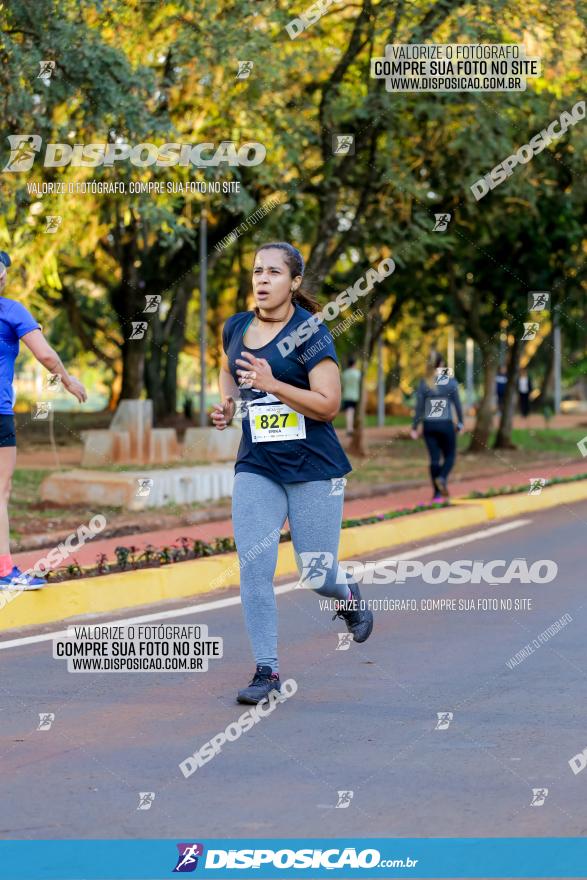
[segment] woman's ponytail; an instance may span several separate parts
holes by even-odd
[[[310,294],[309,294],[299,289],[292,294],[292,302],[299,305],[313,314],[320,311],[320,306],[316,299]]]

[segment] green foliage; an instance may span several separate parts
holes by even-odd
[[[88,143],[123,139],[133,143],[258,141],[266,146],[267,159],[256,168],[136,168],[120,163],[111,168],[36,169],[34,174],[5,174],[0,192],[0,245],[15,257],[13,294],[31,300],[69,361],[90,353],[111,383],[130,374],[127,339],[130,319],[142,311],[146,291],[163,296],[162,319],[153,319],[144,347],[149,392],[165,397],[157,406],[172,407],[177,353],[187,345],[193,355],[197,332],[198,224],[204,203],[209,215],[209,343],[211,364],[216,364],[221,323],[242,301],[254,248],[266,239],[283,238],[299,244],[308,260],[308,282],[323,302],[337,293],[384,256],[393,255],[397,271],[380,286],[367,303],[394,325],[413,320],[420,324],[420,342],[407,358],[415,376],[428,354],[421,341],[450,321],[461,338],[472,333],[494,358],[500,331],[518,334],[526,310],[528,289],[551,290],[560,310],[567,360],[584,358],[584,291],[581,273],[585,201],[581,172],[587,125],[581,122],[477,203],[468,187],[580,98],[581,49],[586,34],[580,3],[490,2],[477,7],[461,1],[336,5],[294,41],[284,27],[297,12],[290,5],[208,0],[131,4],[117,0],[94,3],[69,0],[40,0],[34,5],[18,0],[5,5],[0,34],[0,97],[5,133],[37,132],[45,142]],[[392,28],[394,42],[525,42],[538,46],[545,74],[523,93],[390,93],[369,74],[371,57],[382,56]],[[82,195],[30,195],[26,185],[32,178],[48,181],[143,181],[236,180],[241,188],[238,194]],[[213,246],[272,196],[282,204],[218,255]],[[355,156],[335,156],[331,146],[333,133],[354,133]],[[357,325],[339,343],[342,350],[362,350],[364,325]],[[433,231],[435,212],[451,212],[450,228],[442,234]],[[37,78],[40,60],[57,64],[49,86]],[[63,216],[56,235],[43,235],[47,215]],[[249,78],[236,79],[237,62],[254,61]],[[534,355],[541,370],[547,365],[548,344]],[[8,141],[0,141],[0,162],[7,160]],[[130,389],[131,397],[143,391],[143,377]]]

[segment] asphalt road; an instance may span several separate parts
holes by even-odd
[[[496,533],[479,528],[473,540],[423,554],[422,560],[552,559],[558,566],[558,576],[551,584],[424,584],[422,580],[362,587],[367,599],[531,599],[531,610],[378,611],[373,635],[367,643],[337,651],[341,623],[319,607],[315,596],[296,589],[279,595],[282,679],[295,678],[299,691],[186,780],[177,765],[247,710],[234,702],[236,689],[246,684],[253,670],[239,603],[170,620],[174,623],[206,623],[210,634],[224,638],[224,656],[203,673],[70,674],[62,661],[51,659],[51,641],[9,646],[0,640],[0,775],[3,793],[0,817],[1,839],[84,838],[331,837],[581,836],[587,833],[587,772],[573,774],[568,761],[587,746],[586,575],[587,503],[525,516],[521,525]],[[507,661],[566,613],[572,620],[519,664],[508,669]],[[139,792],[155,792],[150,809],[138,810]],[[40,712],[56,715],[49,730],[37,730]],[[549,790],[543,804],[531,806],[533,788]],[[436,730],[439,712],[453,713],[448,728]],[[339,791],[353,791],[349,806],[336,808]],[[415,548],[401,549],[418,559]]]

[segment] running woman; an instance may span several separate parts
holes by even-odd
[[[417,439],[419,423],[423,422],[423,433],[430,457],[430,474],[433,487],[433,503],[440,503],[448,498],[448,477],[454,465],[456,454],[456,436],[452,413],[453,406],[457,417],[457,433],[463,429],[463,416],[457,381],[452,377],[448,376],[443,358],[437,353],[429,363],[425,378],[420,381],[417,391],[416,407],[411,432],[412,439]]]
[[[333,341],[325,326],[312,318],[319,304],[301,289],[305,263],[299,251],[287,242],[263,245],[255,255],[252,281],[255,310],[234,314],[223,327],[223,353],[220,375],[221,404],[216,404],[211,417],[217,429],[224,430],[234,416],[237,402],[242,421],[242,437],[236,461],[232,506],[233,526],[241,570],[241,595],[245,622],[257,667],[249,686],[238,692],[237,702],[255,704],[280,687],[277,647],[277,612],[273,581],[277,562],[280,530],[288,518],[301,586],[310,588],[320,595],[336,599],[337,616],[342,618],[355,641],[364,642],[372,632],[373,613],[364,607],[358,586],[338,564],[338,549],[343,508],[345,476],[352,469],[331,423],[340,408],[341,391],[338,361]]]
[[[7,511],[11,488],[11,483],[16,461],[16,445],[15,424],[13,412],[14,396],[13,382],[15,361],[19,352],[19,339],[23,341],[38,361],[52,373],[61,377],[63,386],[82,403],[87,399],[86,391],[81,383],[66,371],[59,357],[45,339],[37,322],[23,304],[2,296],[7,282],[7,271],[11,264],[10,255],[0,250],[0,590],[16,586],[20,589],[38,589],[47,583],[44,579],[25,574],[13,563],[9,546],[9,524]]]

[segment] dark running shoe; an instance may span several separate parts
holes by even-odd
[[[339,600],[338,607],[339,609],[332,619],[339,617],[345,621],[348,631],[353,634],[353,640],[357,642],[365,642],[371,633],[373,628],[373,613],[367,609],[361,609],[361,595],[357,584],[349,584],[353,599],[343,600]]]
[[[273,673],[270,666],[258,665],[255,673],[248,687],[239,691],[237,697],[237,703],[256,704],[267,697],[272,690],[280,691],[280,681],[278,673]]]
[[[443,477],[438,477],[436,481],[436,486],[438,490],[438,494],[439,494],[445,498],[449,498],[449,493],[446,479]]]

